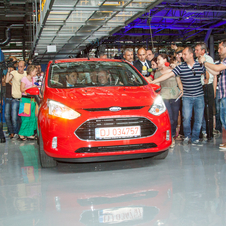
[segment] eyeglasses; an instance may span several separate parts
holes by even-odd
[[[196,76],[196,72],[195,72],[194,68],[190,69],[192,70],[194,76]]]

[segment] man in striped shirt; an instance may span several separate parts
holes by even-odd
[[[199,62],[194,62],[194,55],[192,47],[186,47],[183,51],[182,55],[184,62],[173,69],[172,72],[166,73],[151,83],[158,83],[167,79],[173,76],[176,76],[176,78],[180,78],[183,86],[183,95],[182,99],[183,103],[182,111],[184,132],[185,137],[184,142],[185,145],[191,142],[193,146],[194,145],[202,146],[202,144],[199,140],[200,129],[201,129],[204,111],[204,95],[202,86],[201,81],[201,76],[205,71],[205,67],[201,66]],[[194,123],[193,128],[191,133],[191,124],[192,112],[194,109]]]
[[[223,127],[226,129],[226,39],[223,40],[219,42],[218,52],[221,59],[221,63],[219,64],[213,64],[206,61],[205,57],[201,57],[199,60],[199,62],[203,64],[209,72],[216,76],[220,73],[221,73],[220,77],[219,78],[219,84],[220,104],[220,116]],[[226,143],[222,143],[219,148],[223,150],[224,152],[226,149]]]
[[[202,125],[202,132],[203,138],[207,137],[209,141],[213,139],[213,116],[214,96],[214,91],[213,87],[214,77],[215,76],[210,73],[206,72],[206,76],[203,75],[201,78],[201,82],[203,86],[204,92],[205,108],[204,113],[204,117]],[[201,43],[197,43],[195,47],[195,54],[197,58],[201,58],[199,57],[204,56],[207,62],[214,64],[213,58],[211,56],[207,55],[207,47],[205,43],[203,42],[199,42]]]

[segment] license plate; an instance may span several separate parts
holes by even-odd
[[[108,209],[100,210],[98,214],[99,214],[99,223],[106,223],[110,224],[115,223],[120,223],[125,222],[132,221],[140,219],[143,219],[143,208],[141,207],[121,207],[123,208],[113,209]]]
[[[126,127],[115,127],[99,128],[95,128],[95,138],[98,139],[107,139],[120,138],[124,138],[137,137],[141,136],[140,126],[130,126]]]

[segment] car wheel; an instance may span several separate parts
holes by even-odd
[[[165,159],[167,157],[169,150],[167,150],[165,151],[160,154],[153,157],[153,159],[162,160],[160,159]]]
[[[39,155],[41,166],[44,168],[48,168],[55,167],[57,164],[56,160],[55,160],[47,155],[44,150],[43,145],[43,141],[41,132],[40,130],[39,143]]]

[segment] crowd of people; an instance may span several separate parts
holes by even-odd
[[[183,140],[184,145],[192,144],[193,145],[202,146],[203,142],[212,141],[214,134],[220,134],[222,131],[222,124],[225,129],[226,127],[226,82],[225,78],[226,60],[226,40],[222,40],[219,45],[219,53],[220,61],[216,65],[212,57],[208,55],[207,47],[205,43],[197,43],[194,48],[189,46],[185,47],[177,47],[173,42],[171,48],[175,53],[171,55],[162,54],[155,54],[150,50],[143,48],[138,48],[137,55],[138,60],[134,61],[133,49],[126,49],[123,56],[126,61],[136,67],[138,71],[145,76],[149,83],[157,84],[161,86],[161,95],[164,101],[170,117],[173,141],[171,146],[175,146],[175,140]],[[224,143],[219,146],[220,149],[226,150],[226,144]],[[215,112],[216,123],[214,123],[214,108]],[[180,129],[180,135],[178,132]]]
[[[2,79],[2,90],[4,87],[4,92],[1,92],[4,97],[3,103],[5,103],[5,109],[4,114],[7,127],[7,131],[10,139],[19,139],[22,141],[29,139],[37,139],[36,134],[36,116],[35,118],[36,104],[35,99],[27,96],[26,90],[33,87],[40,87],[41,78],[44,76],[41,70],[41,65],[30,65],[26,67],[25,61],[20,61],[17,63],[15,63],[13,67],[9,67],[5,73]],[[0,139],[0,143],[7,142],[1,127]],[[12,57],[13,61],[17,61],[15,57]]]
[[[128,48],[124,50],[123,55],[124,60],[134,66],[140,73],[144,75],[149,83],[161,85],[161,90],[160,94],[164,101],[169,114],[171,125],[173,142],[171,146],[175,146],[175,140],[183,140],[184,145],[192,144],[193,145],[202,146],[203,142],[212,141],[214,134],[220,134],[222,131],[222,126],[226,129],[226,40],[221,40],[218,51],[220,59],[218,63],[214,62],[212,57],[208,55],[207,47],[205,43],[197,43],[193,48],[189,46],[183,47],[178,47],[172,42],[171,47],[173,54],[169,55],[164,53],[156,54],[151,50],[147,50],[143,47],[139,48],[136,55],[137,59],[134,62],[134,53],[133,49]],[[20,61],[15,67],[9,68],[3,79],[3,83],[5,83],[5,118],[10,139],[17,138],[23,141],[29,139],[36,139],[36,121],[35,116],[36,104],[34,100],[26,95],[26,89],[41,85],[35,82],[42,79],[41,65],[29,65],[25,71],[26,66],[24,61]],[[77,73],[74,77],[67,77],[67,87],[79,78]],[[29,106],[30,113],[29,116],[23,116],[24,112],[20,113],[22,107]],[[101,53],[98,58],[107,59],[107,54]],[[218,148],[226,150],[226,143],[222,143]],[[2,138],[0,133],[0,142],[5,142],[5,138]],[[216,120],[214,124],[214,112]]]

